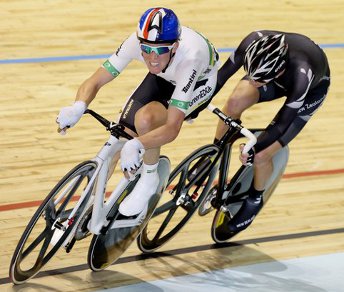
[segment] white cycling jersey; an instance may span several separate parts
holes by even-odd
[[[215,88],[217,77],[217,71],[219,66],[218,55],[214,47],[205,37],[191,29],[183,26],[180,39],[179,46],[176,51],[174,58],[165,71],[156,75],[175,85],[175,89],[170,100],[170,106],[176,107],[187,115],[202,104],[210,99]],[[133,60],[137,60],[144,63],[139,41],[135,32],[128,37],[111,57],[103,63],[103,67],[106,69],[115,77],[120,74],[129,63]],[[195,89],[196,82],[206,80],[205,86],[200,86]]]

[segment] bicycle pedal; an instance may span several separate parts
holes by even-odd
[[[54,233],[50,241],[50,245],[55,246],[61,238],[63,236],[64,232],[64,231],[59,229],[55,229],[54,232]],[[66,248],[67,243],[65,241],[61,246],[61,247]]]
[[[119,214],[116,219],[117,220],[128,220],[137,218],[139,214],[131,216],[126,216],[120,213]]]

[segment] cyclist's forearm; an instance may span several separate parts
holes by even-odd
[[[100,88],[92,84],[86,80],[79,88],[77,92],[76,99],[76,101],[82,101],[86,103],[87,105],[88,106],[93,100],[98,92]]]
[[[94,74],[83,82],[79,88],[76,97],[76,101],[84,101],[88,106],[96,96],[98,92],[101,87],[115,78],[114,76],[110,74],[107,70],[101,67],[94,73]]]

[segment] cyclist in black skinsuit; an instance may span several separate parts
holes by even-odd
[[[217,92],[229,78],[243,66],[246,74],[239,82],[225,104],[223,110],[228,115],[234,118],[240,118],[243,111],[256,103],[270,101],[285,96],[286,100],[274,118],[259,138],[250,156],[241,154],[240,159],[243,164],[253,161],[254,173],[254,179],[250,189],[248,197],[239,211],[229,223],[229,231],[239,231],[248,227],[260,210],[262,205],[262,196],[266,183],[272,172],[272,157],[278,150],[289,143],[302,129],[315,112],[322,104],[326,96],[330,83],[330,71],[326,56],[322,49],[306,36],[300,34],[264,30],[251,33],[243,39],[239,46],[220,69],[218,73]],[[227,127],[222,123],[218,123],[215,140],[220,139]]]

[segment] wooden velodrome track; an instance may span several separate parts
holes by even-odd
[[[1,144],[0,169],[0,264],[0,291],[90,291],[145,281],[240,265],[339,252],[344,252],[344,159],[343,155],[344,127],[343,109],[344,105],[344,24],[343,20],[344,4],[343,0],[315,1],[252,1],[205,0],[191,1],[121,1],[14,0],[1,2],[0,105]],[[272,198],[251,227],[233,240],[239,244],[215,248],[210,236],[211,216],[199,217],[195,215],[186,227],[168,244],[161,249],[166,254],[144,260],[134,243],[116,264],[101,273],[92,273],[85,264],[89,238],[77,244],[69,255],[60,251],[36,278],[21,286],[12,286],[8,278],[8,268],[13,251],[24,228],[38,205],[59,178],[80,161],[92,158],[107,138],[107,133],[92,118],[86,117],[64,137],[56,133],[55,119],[60,107],[71,104],[80,83],[92,73],[136,27],[139,16],[149,7],[159,5],[174,9],[183,24],[202,32],[220,49],[234,48],[244,36],[252,30],[264,28],[304,33],[320,44],[324,45],[331,67],[332,82],[329,94],[323,106],[298,137],[290,144],[290,160],[284,177]],[[91,108],[113,120],[126,98],[147,72],[142,64],[132,63],[119,78],[102,89]],[[209,112],[203,112],[193,125],[186,124],[177,140],[163,148],[163,153],[169,157],[173,166],[196,147],[211,142],[217,121]],[[245,113],[242,120],[247,127],[265,127],[284,100],[257,105]],[[221,106],[241,76],[238,72],[214,100],[214,105]],[[222,51],[220,60],[225,61],[230,53]],[[234,159],[233,165],[237,167],[240,163]],[[90,56],[83,59],[79,56]]]

